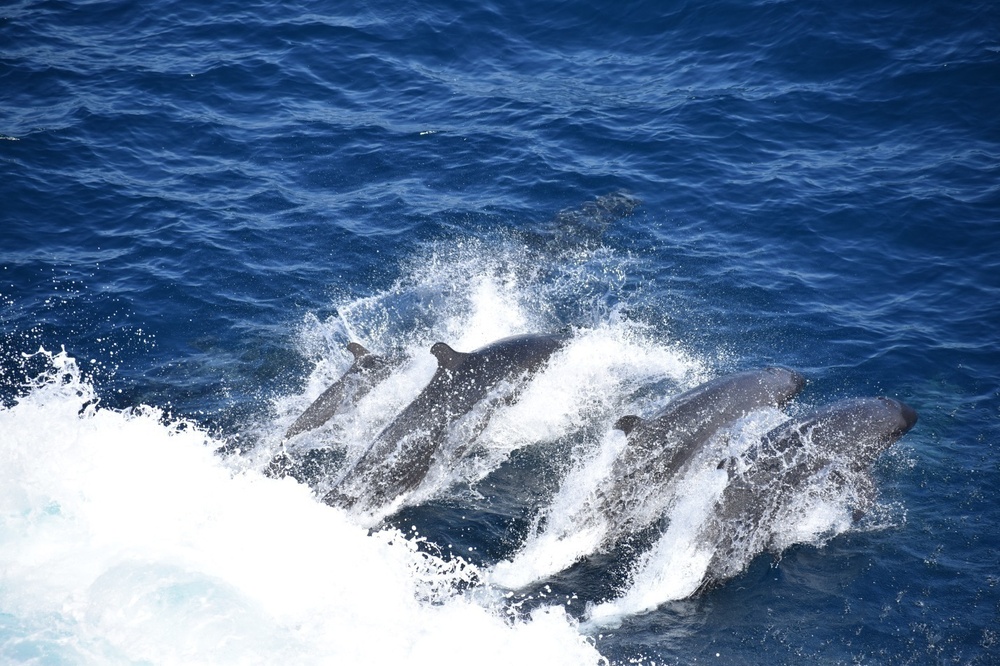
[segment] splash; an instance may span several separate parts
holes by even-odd
[[[396,360],[393,372],[328,427],[287,445],[341,450],[338,462],[307,481],[319,495],[350,469],[372,440],[427,384],[437,365],[427,349],[438,340],[467,351],[508,335],[569,329],[572,337],[535,376],[514,391],[506,385],[452,425],[447,438],[421,485],[372,514],[348,514],[355,524],[378,528],[399,510],[443,499],[469,507],[467,512],[490,511],[476,485],[492,478],[520,453],[534,451],[540,474],[555,474],[559,479],[551,491],[523,476],[505,487],[535,512],[508,558],[486,563],[476,578],[477,598],[496,600],[540,584],[590,556],[609,553],[628,528],[594,508],[602,489],[615,483],[613,465],[628,441],[611,427],[622,414],[653,414],[679,393],[711,378],[709,365],[649,323],[628,318],[627,264],[598,246],[557,253],[545,261],[517,239],[459,241],[432,245],[410,261],[401,277],[386,292],[337,305],[337,315],[324,321],[307,316],[300,335],[302,352],[318,359],[305,393],[277,401],[275,423],[261,450],[272,452],[281,432],[351,361],[344,347],[352,339]],[[720,546],[708,536],[720,530],[743,530],[743,526],[719,524],[718,506],[729,480],[718,461],[741,455],[770,428],[789,418],[781,409],[762,409],[740,420],[705,444],[679,477],[662,487],[642,488],[649,514],[634,518],[653,529],[649,541],[638,545],[613,598],[588,606],[585,628],[600,627],[694,594],[716,577]],[[777,553],[795,543],[819,544],[856,526],[850,517],[862,498],[861,478],[837,485],[817,477],[804,485],[759,529],[739,538],[725,577],[738,574],[752,558],[768,550]]]
[[[839,433],[838,446],[831,448],[829,435],[813,438],[820,426],[809,427],[811,422],[786,421],[778,410],[765,410],[735,424],[731,430],[708,447],[694,471],[682,479],[677,502],[665,513],[668,525],[656,543],[635,563],[626,589],[617,598],[588,607],[587,628],[618,624],[624,617],[650,611],[665,603],[690,597],[707,586],[717,585],[741,573],[754,557],[769,551],[776,555],[794,544],[823,545],[832,537],[853,529],[862,511],[876,507],[874,481],[851,447],[877,441],[888,442],[875,426],[870,435],[857,432],[847,436],[834,428],[828,430]],[[800,432],[802,438],[785,452],[784,464],[775,463],[781,456],[761,452],[775,432]]]
[[[316,502],[309,489],[289,479],[278,480],[230,467],[213,452],[220,444],[192,423],[166,419],[161,411],[146,406],[122,412],[103,408],[69,355],[39,351],[50,367],[27,387],[15,405],[0,411],[0,457],[4,478],[0,486],[0,614],[0,651],[16,660],[46,659],[50,663],[360,663],[487,662],[602,663],[602,658],[559,609],[540,609],[528,619],[515,621],[456,592],[479,576],[476,568],[454,557],[446,562],[392,529],[369,535],[342,512]]]
[[[613,518],[587,509],[603,486],[613,482],[613,464],[628,441],[611,427],[622,414],[654,414],[675,395],[711,377],[709,363],[686,350],[658,325],[629,318],[629,261],[597,245],[532,249],[517,238],[445,242],[420,250],[391,287],[372,296],[336,304],[337,315],[323,320],[307,314],[298,333],[298,349],[315,364],[301,392],[277,398],[269,422],[248,425],[258,446],[224,458],[215,452],[225,444],[196,425],[143,405],[124,411],[106,409],[67,353],[34,355],[48,365],[0,415],[0,462],[6,476],[0,488],[0,648],[24,662],[52,654],[54,662],[379,663],[392,661],[602,663],[586,634],[698,591],[718,561],[719,548],[708,536],[721,530],[717,506],[730,481],[718,461],[739,456],[769,428],[787,417],[780,410],[764,410],[741,420],[707,443],[672,484],[650,489],[653,535],[630,555],[626,575],[609,599],[583,599],[572,610],[586,606],[583,625],[566,613],[575,589],[556,602],[545,581],[577,561],[610,548],[609,535],[621,533]],[[362,515],[323,505],[318,499],[344,475],[382,429],[421,391],[437,368],[429,346],[441,340],[464,352],[516,333],[566,331],[570,339],[540,370],[518,386],[502,385],[454,424],[421,485],[375,514]],[[727,567],[738,573],[754,555],[798,543],[821,543],[854,527],[850,510],[861,505],[879,512],[863,479],[818,471],[756,532],[741,535]],[[486,486],[517,495],[499,504],[520,502],[528,516],[525,531],[495,538],[517,540],[503,557],[474,563],[450,554],[447,545],[397,530],[387,519],[398,510],[443,500],[483,514],[493,510]],[[351,364],[348,341],[357,341],[390,360],[388,375],[322,427],[285,438],[289,425]],[[303,459],[301,481],[262,474],[277,453],[286,451]],[[511,462],[528,451],[533,467],[520,470]],[[511,591],[533,585],[542,591],[519,596]],[[548,486],[530,477],[548,474],[557,480]]]
[[[385,292],[337,304],[336,315],[323,321],[307,315],[300,330],[299,345],[305,355],[318,359],[302,395],[283,397],[275,402],[276,420],[255,454],[255,465],[267,465],[268,457],[285,453],[306,457],[315,449],[326,449],[335,463],[299,477],[321,494],[339,483],[375,437],[426,387],[437,366],[428,349],[438,340],[467,352],[513,334],[570,331],[570,340],[531,381],[514,387],[506,385],[451,428],[449,448],[463,455],[438,457],[422,485],[407,496],[356,519],[372,527],[402,507],[415,505],[446,493],[451,487],[475,485],[523,448],[552,446],[572,441],[586,449],[593,449],[595,434],[611,423],[626,402],[651,384],[677,386],[703,375],[704,364],[678,344],[663,340],[649,325],[627,319],[622,310],[628,262],[602,248],[576,245],[532,249],[517,237],[456,240],[425,247],[403,267],[403,275]],[[359,342],[374,352],[395,359],[395,368],[388,377],[322,430],[284,443],[280,434],[331,383],[346,370],[351,360],[344,350],[349,341]]]

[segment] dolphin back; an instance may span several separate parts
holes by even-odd
[[[661,473],[672,474],[679,470],[716,431],[757,409],[783,406],[803,389],[806,380],[798,373],[785,368],[768,367],[762,369],[723,376],[700,385],[677,396],[654,418],[646,420],[631,416],[623,417],[615,425],[629,436],[630,447],[646,449],[647,453],[661,456],[667,459]]]
[[[353,400],[359,399],[369,392],[376,384],[387,376],[390,365],[387,359],[373,354],[357,342],[350,342],[347,347],[354,357],[353,363],[343,375],[320,395],[293,423],[283,436],[286,440],[298,434],[318,428],[343,409]]]
[[[431,352],[438,360],[438,367],[430,381],[417,397],[378,435],[365,453],[325,500],[337,504],[363,504],[368,510],[389,503],[402,494],[416,487],[425,477],[451,423],[467,413],[503,381],[513,381],[536,372],[569,338],[565,334],[529,334],[505,338],[471,352],[458,352],[442,341],[432,345]],[[344,499],[352,496],[357,499],[349,501]]]
[[[918,417],[916,411],[904,403],[885,397],[843,399],[815,410],[801,418],[778,426],[762,438],[757,454],[785,455],[789,457],[807,445],[819,452],[834,456],[850,456],[853,468],[867,467],[885,450],[914,426]]]
[[[871,502],[873,484],[867,469],[881,453],[913,427],[918,416],[912,408],[894,399],[878,397],[844,400],[822,407],[777,427],[764,435],[746,455],[743,472],[736,472],[736,464],[730,465],[730,480],[716,508],[714,521],[703,537],[713,546],[715,552],[706,574],[705,585],[710,586],[738,574],[755,555],[768,548],[776,528],[775,521],[780,512],[800,490],[809,487],[812,479],[826,479],[836,485],[851,484],[857,502]],[[864,507],[855,507],[855,515],[863,511]]]

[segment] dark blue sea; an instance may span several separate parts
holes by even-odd
[[[473,2],[454,0],[234,2],[9,0],[0,7],[0,662],[33,664],[1000,664],[1000,6],[991,2],[801,1]],[[769,536],[734,577],[701,586],[707,555],[696,535],[729,481],[711,459],[675,485],[652,526],[595,549],[577,511],[602,488],[628,441],[611,426],[624,414],[654,415],[675,396],[712,378],[771,365],[796,369],[808,382],[792,403],[747,417],[711,444],[724,452],[749,446],[771,427],[843,398],[888,396],[916,409],[919,422],[866,469],[866,512],[859,516],[847,486],[811,479],[764,528]],[[323,494],[430,379],[435,341],[467,352],[516,333],[567,333],[569,342],[513,394],[453,426],[448,437],[472,453],[436,466],[417,489],[376,517],[321,502]],[[332,424],[286,441],[289,425],[350,366],[349,341],[396,360],[392,374]],[[282,451],[299,462],[294,474],[275,474],[270,461]]]

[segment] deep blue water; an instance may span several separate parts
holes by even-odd
[[[777,363],[806,374],[810,402],[884,393],[913,405],[921,421],[874,470],[891,524],[757,558],[742,577],[692,599],[672,602],[594,635],[597,649],[614,663],[687,663],[719,658],[728,663],[1000,663],[1000,120],[1000,8],[991,3],[821,2],[378,2],[157,2],[13,2],[0,9],[0,399],[9,408],[39,368],[22,353],[66,348],[109,410],[151,405],[192,420],[235,448],[250,448],[278,426],[281,400],[302,396],[309,375],[350,332],[322,325],[375,297],[375,311],[350,319],[383,345],[439,331],[471,274],[425,279],[442,261],[468,268],[531,256],[529,284],[546,293],[541,322],[587,329],[623,319],[700,360],[711,374]],[[406,514],[441,545],[477,549],[469,558],[485,567],[510,554],[527,513],[469,522],[447,497]],[[575,229],[566,243],[585,248],[584,259],[552,248],[556,213],[622,190],[642,203],[603,229]],[[567,592],[597,601],[611,584],[595,569],[565,583]],[[7,621],[0,638],[18,634]]]

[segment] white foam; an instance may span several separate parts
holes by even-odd
[[[711,544],[705,544],[700,538],[703,526],[711,517],[716,503],[729,481],[725,471],[706,467],[691,475],[685,480],[683,493],[678,494],[679,499],[670,512],[670,525],[651,550],[644,553],[637,564],[628,590],[619,598],[594,606],[588,614],[589,622],[598,625],[613,624],[626,616],[646,612],[668,601],[686,598],[695,592],[701,583],[714,551]]]
[[[705,374],[704,366],[682,350],[647,339],[624,322],[618,321],[581,333],[566,352],[555,359],[550,370],[533,383],[520,402],[523,414],[512,409],[503,416],[512,420],[510,426],[500,418],[490,425],[504,433],[497,441],[518,442],[514,423],[524,431],[526,423],[536,425],[524,439],[557,438],[583,423],[597,423],[600,427],[592,447],[582,449],[575,465],[567,473],[550,505],[544,512],[544,521],[537,521],[523,546],[512,559],[499,563],[491,573],[491,580],[501,586],[517,589],[552,575],[598,550],[613,528],[610,517],[604,515],[595,499],[599,492],[615,483],[611,476],[613,463],[626,444],[625,435],[610,428],[623,409],[632,388],[668,378],[677,387],[698,383]],[[664,403],[671,394],[657,396]]]
[[[469,565],[445,562],[419,551],[415,543],[394,532],[369,535],[339,510],[318,503],[307,488],[292,482],[229,469],[212,451],[218,443],[192,424],[165,422],[160,412],[146,407],[128,413],[87,406],[94,393],[65,354],[52,355],[53,371],[14,406],[0,412],[0,612],[16,618],[0,634],[5,653],[29,655],[40,650],[68,662],[241,663],[531,663],[600,663],[601,657],[560,610],[542,609],[524,621],[508,622],[499,611],[455,593],[452,584],[477,574]]]
[[[707,379],[705,362],[602,302],[602,293],[624,279],[621,263],[601,250],[562,256],[565,263],[542,268],[516,244],[467,242],[436,245],[413,259],[401,278],[381,294],[337,305],[338,315],[325,321],[307,317],[300,334],[303,355],[319,359],[305,393],[312,397],[336,376],[329,369],[349,362],[342,350],[350,338],[360,341],[377,353],[392,353],[402,360],[394,372],[337,421],[347,455],[346,471],[378,432],[418,394],[436,369],[428,349],[439,340],[467,352],[512,334],[555,331],[567,322],[554,314],[561,309],[575,310],[570,341],[509,402],[496,395],[453,424],[449,441],[420,486],[367,515],[350,517],[355,524],[373,525],[402,505],[418,503],[481,480],[523,447],[572,446],[572,460],[550,505],[537,518],[523,546],[510,560],[499,563],[480,580],[507,589],[522,588],[554,574],[606,545],[617,526],[597,509],[596,495],[611,483],[611,467],[625,440],[610,427],[624,413],[652,414],[674,394]],[[639,558],[624,596],[591,609],[591,622],[597,625],[691,595],[703,581],[714,551],[705,535],[726,481],[725,472],[715,469],[720,458],[740,455],[758,436],[785,417],[779,410],[765,410],[739,423],[730,435],[708,444],[670,488],[653,488],[635,522],[653,523],[664,517],[668,527],[653,548]],[[787,529],[776,531],[775,544],[814,538],[818,531],[838,532],[845,528],[826,508],[813,504],[790,517]],[[474,455],[448,457],[455,451],[474,450]],[[309,400],[298,398],[301,409]]]
[[[830,467],[822,470],[794,493],[779,511],[772,526],[771,547],[778,552],[798,543],[820,545],[833,535],[842,533],[853,527],[852,507],[856,504],[851,483],[841,484],[830,478]]]
[[[621,596],[589,608],[585,629],[616,625],[625,617],[648,612],[665,603],[690,597],[702,586],[719,545],[715,539],[726,530],[744,530],[753,537],[741,540],[741,547],[732,555],[742,567],[766,548],[779,552],[794,544],[805,543],[820,545],[835,534],[841,534],[852,527],[850,508],[855,490],[851,483],[838,483],[844,476],[827,476],[825,470],[807,481],[784,501],[774,516],[761,525],[726,524],[718,514],[718,503],[730,481],[727,470],[718,468],[712,461],[732,456],[741,457],[762,435],[785,419],[784,413],[776,409],[759,410],[736,422],[729,430],[706,445],[704,454],[694,460],[691,471],[680,479],[676,502],[670,506],[666,516],[670,524],[652,548],[641,556],[634,566],[628,586]]]
[[[544,512],[544,529],[540,527],[541,519],[536,521],[526,541],[513,558],[498,563],[490,573],[491,582],[502,587],[516,590],[546,578],[570,566],[582,558],[597,551],[607,536],[611,526],[608,517],[594,507],[595,495],[601,486],[611,482],[610,473],[614,460],[625,445],[624,433],[612,432],[607,435],[605,444],[599,447],[596,453],[570,470],[561,484],[560,489]]]
[[[632,390],[651,381],[667,379],[680,384],[703,371],[700,363],[680,348],[645,338],[637,328],[625,321],[611,321],[592,328],[579,330],[565,348],[552,357],[547,367],[523,391],[515,405],[496,414],[481,438],[495,449],[514,449],[533,443],[552,441],[595,424],[610,425]]]

